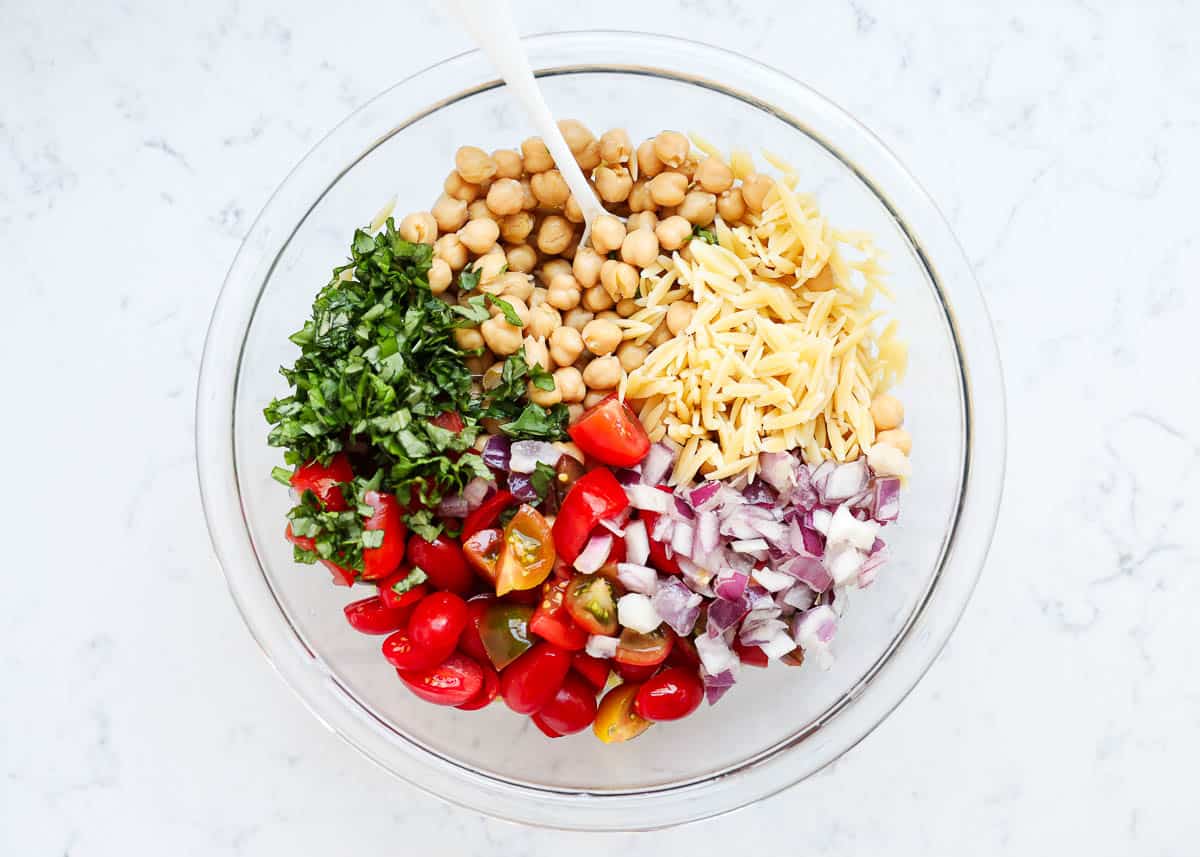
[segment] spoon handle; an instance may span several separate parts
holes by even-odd
[[[578,165],[559,129],[535,79],[525,51],[516,30],[508,0],[448,0],[447,4],[470,34],[477,45],[487,56],[525,110],[535,129],[542,138],[585,218],[585,242],[595,219],[605,211]]]

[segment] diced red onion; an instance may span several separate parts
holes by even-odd
[[[730,687],[710,686],[705,685],[705,697],[709,706],[715,705],[731,688]]]
[[[827,535],[832,517],[832,513],[826,509],[820,508],[812,509],[811,515],[812,521],[812,528],[823,536]]]
[[[625,527],[624,535],[626,546],[626,556],[630,562],[643,565],[648,561],[650,553],[649,538],[644,520],[639,520],[630,521]]]
[[[746,621],[739,632],[739,641],[746,645],[760,645],[769,641],[779,634],[787,633],[788,627],[786,623],[776,618],[768,618],[753,622]]]
[[[773,659],[777,659],[782,657],[795,649],[797,645],[785,628],[783,631],[777,634],[765,643],[760,643],[759,647],[768,658]]]
[[[652,632],[662,624],[662,619],[656,611],[650,598],[643,594],[630,592],[620,597],[617,604],[618,620],[621,625],[643,634]]]
[[[775,452],[773,453],[764,453],[759,456],[759,474],[764,481],[782,495],[786,494],[791,489],[794,479],[793,466],[794,458],[787,452]]]
[[[675,451],[664,443],[660,442],[652,445],[641,463],[641,479],[644,484],[654,487],[663,483],[674,464],[676,456]]]
[[[835,636],[837,628],[837,617],[832,608],[827,605],[821,605],[812,608],[796,616],[793,621],[793,637],[800,646],[806,649],[828,645]]]
[[[691,556],[695,530],[692,524],[678,519],[674,526],[671,538],[671,546],[676,556]]]
[[[705,670],[710,674],[715,676],[728,671],[732,672],[740,662],[737,655],[732,650],[722,635],[714,636],[706,633],[696,637],[695,642],[698,654]]]
[[[667,513],[673,509],[673,495],[660,490],[656,487],[644,484],[624,485],[625,492],[632,506],[637,509],[655,512],[661,514]]]
[[[761,537],[765,539],[773,546],[787,546],[787,528],[782,522],[759,518],[749,518],[748,523]]]
[[[610,554],[613,542],[613,536],[607,532],[593,534],[589,539],[584,549],[577,557],[574,563],[574,568],[584,574],[592,574],[600,569]]]
[[[619,638],[614,636],[592,635],[588,638],[584,652],[592,657],[597,658],[611,658],[615,656],[616,650],[619,642]]]
[[[715,596],[710,585],[713,574],[705,568],[698,565],[684,557],[677,557],[676,561],[682,572],[684,581],[692,591],[711,598]]]
[[[837,465],[827,479],[823,488],[818,488],[818,493],[822,502],[827,503],[841,502],[855,496],[864,491],[867,487],[870,475],[865,457],[861,457],[853,461]]]
[[[816,594],[810,586],[805,584],[798,584],[793,586],[782,595],[782,602],[786,605],[794,608],[798,610],[807,610],[813,605]]]
[[[655,610],[666,624],[679,635],[685,636],[691,633],[699,616],[700,608],[703,599],[700,595],[691,591],[684,583],[674,576],[662,577],[658,583],[658,587],[651,600]]]
[[[714,590],[718,598],[735,601],[741,599],[744,595],[750,578],[744,573],[731,568],[725,568],[717,573],[714,583]]]
[[[562,456],[563,452],[552,444],[544,441],[518,441],[511,444],[509,463],[509,470],[515,473],[532,473],[538,463],[553,467]]]
[[[735,683],[734,673],[731,668],[712,676],[705,670],[701,668],[701,675],[705,690],[706,700],[710,706],[716,703]]]
[[[833,584],[832,578],[820,559],[814,557],[800,556],[789,561],[779,569],[805,584],[815,592],[823,592],[829,589]]]
[[[511,441],[506,437],[497,435],[489,437],[481,454],[482,459],[489,468],[506,473],[509,471]]]
[[[730,544],[730,548],[735,552],[744,554],[767,550],[768,546],[767,542],[761,538],[754,538],[734,541]]]
[[[864,563],[866,557],[865,553],[846,543],[839,543],[830,545],[822,559],[822,563],[833,579],[834,584],[838,586],[845,585],[856,577]]]
[[[625,526],[632,514],[632,509],[627,507],[613,517],[599,520],[599,523],[602,527],[618,537],[623,537],[625,534]]]
[[[840,505],[833,515],[827,533],[827,542],[830,547],[840,544],[848,544],[864,551],[869,550],[873,543],[880,525],[873,521],[860,521],[851,514],[848,504]]]
[[[509,474],[508,481],[508,490],[519,501],[525,503],[536,503],[539,498],[538,491],[533,487],[531,475],[524,473],[514,472]]]
[[[747,486],[741,493],[747,504],[758,506],[765,506],[769,507],[774,506],[777,500],[777,496],[768,485],[761,481],[757,481]]]
[[[668,515],[660,515],[656,521],[649,536],[653,540],[665,544],[669,544],[674,530],[675,520]]]
[[[812,475],[810,471],[798,457],[793,457],[793,486],[786,498],[780,498],[790,505],[805,509],[810,509],[817,504],[819,498],[812,482]]]
[[[469,511],[475,511],[496,489],[496,483],[494,479],[485,479],[481,477],[475,477],[467,483],[462,492],[463,496],[467,501]]]
[[[811,476],[810,482],[818,496],[822,496],[828,479],[837,466],[835,462],[831,461],[823,461],[811,470],[810,477]]]
[[[455,494],[444,497],[437,506],[437,514],[443,516],[453,518],[464,518],[469,514],[470,510],[467,499],[462,494]]]
[[[769,592],[757,585],[752,583],[748,588],[747,593],[751,613],[766,613],[772,616],[778,615],[778,608]]]
[[[707,506],[709,502],[715,499],[722,484],[717,481],[706,481],[699,486],[693,489],[689,493],[689,501],[693,508],[699,510],[703,507]]]
[[[641,475],[639,471],[635,469],[618,469],[613,472],[619,484],[623,486],[637,485],[641,483]]]
[[[755,569],[752,575],[755,581],[770,593],[779,592],[789,588],[794,585],[795,579],[787,573],[766,568]]]
[[[695,517],[695,513],[682,497],[674,496],[674,507],[676,516],[688,520],[693,520]]]
[[[723,599],[719,598],[710,603],[708,613],[708,632],[719,634],[737,625],[750,611],[750,597],[744,593],[741,598],[734,600]]]
[[[873,555],[884,549],[886,545],[881,538],[876,537],[869,551],[869,555]]]
[[[697,542],[706,554],[716,551],[720,543],[719,520],[716,514],[711,511],[703,511],[698,514],[697,523]]]
[[[879,568],[886,564],[888,558],[886,551],[881,550],[869,554],[859,570],[857,584],[859,588],[865,588],[869,586],[873,583]]]
[[[900,508],[899,498],[900,490],[900,479],[895,477],[882,477],[875,480],[874,513],[874,519],[882,523],[892,522],[898,519]]]
[[[653,595],[658,587],[658,579],[657,572],[652,568],[643,565],[626,562],[617,563],[618,580],[627,590],[649,596]]]

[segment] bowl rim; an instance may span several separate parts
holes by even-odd
[[[454,102],[502,85],[486,70],[482,81],[422,108],[363,145],[359,123],[400,88],[447,70],[470,76],[487,63],[475,50],[436,63],[389,87],[350,114],[316,144],[286,176],[249,229],[224,281],[207,332],[196,401],[197,467],[208,531],[236,605],[264,655],[320,721],[390,773],[455,803],[512,820],[575,829],[648,829],[719,814],[779,791],[820,770],[861,741],[899,705],[932,664],[965,609],[991,543],[1003,487],[1005,445],[1003,380],[994,335],[977,283],[948,225],[926,192],[873,133],[812,88],[765,64],[705,43],[646,33],[593,30],[545,33],[525,39],[539,77],[608,71],[647,74],[706,88],[762,109],[809,137],[850,171],[890,213],[928,276],[957,351],[964,440],[958,503],[929,586],[897,635],[856,686],[802,730],[723,771],[664,786],[587,792],[520,782],[473,769],[396,730],[344,685],[293,625],[269,583],[254,550],[238,486],[233,414],[245,338],[267,281],[294,233],[339,179],[378,146],[413,122]],[[544,64],[548,60],[630,53],[722,64],[722,81],[732,76],[802,103],[811,118],[805,121],[761,97],[669,65],[605,61]],[[873,684],[929,609],[950,561],[956,560],[955,597],[940,610],[937,626],[904,678]],[[795,775],[777,770],[782,757],[848,710],[866,711],[865,699],[874,699],[870,714],[848,734],[817,750],[817,762]],[[372,719],[427,755],[422,779],[385,762],[371,744]],[[988,421],[978,421],[976,389],[987,397]],[[259,283],[252,303],[244,304],[245,283]],[[238,573],[248,559],[259,567],[259,577]],[[829,133],[819,133],[810,124],[812,115],[829,124]],[[966,519],[972,524],[969,543],[957,541]],[[227,346],[230,337],[242,340],[233,363]],[[338,693],[360,708],[333,707]],[[358,156],[345,163],[343,150],[358,147]],[[325,187],[313,198],[310,188],[325,176]],[[531,797],[550,806],[530,812]],[[304,214],[283,227],[273,221],[293,218],[297,209]],[[756,776],[773,762],[776,769],[771,777]],[[953,305],[942,285],[954,282]],[[893,202],[896,195],[908,198],[907,207]]]

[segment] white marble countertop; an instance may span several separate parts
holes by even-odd
[[[1000,337],[1010,400],[1010,472],[996,541],[974,601],[943,656],[897,713],[845,758],[803,785],[725,818],[644,836],[567,834],[523,828],[456,809],[389,778],[324,730],[271,671],[243,626],[207,543],[192,463],[193,392],[206,321],[225,270],[255,213],[294,162],[347,112],[393,81],[466,47],[466,40],[424,5],[221,0],[214,3],[5,3],[0,41],[0,249],[4,259],[5,471],[6,582],[0,621],[0,853],[17,857],[140,855],[757,853],[781,842],[800,854],[1195,854],[1194,766],[1200,755],[1200,688],[1192,598],[1199,598],[1197,380],[1183,343],[1196,337],[1200,107],[1200,65],[1193,49],[1200,8],[1183,2],[817,3],[687,0],[659,3],[520,2],[522,30],[629,27],[689,36],[746,52],[806,80],[863,119],[895,149],[946,211],[981,279]]]

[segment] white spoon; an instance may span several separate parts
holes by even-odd
[[[581,246],[586,244],[595,219],[606,212],[585,177],[561,133],[537,84],[523,46],[516,31],[508,0],[448,0],[447,4],[470,34],[477,45],[487,56],[525,110],[534,127],[546,145],[582,213],[585,223]]]

